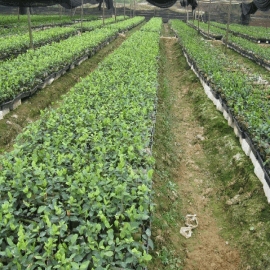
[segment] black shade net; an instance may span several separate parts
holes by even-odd
[[[251,3],[254,3],[257,8],[262,11],[268,11],[270,8],[270,0],[255,0]]]
[[[113,0],[104,0],[105,4],[107,9],[111,9],[112,8],[114,12]],[[99,3],[98,8],[100,11],[102,7],[103,0],[93,0]]]
[[[178,0],[148,0],[146,1],[153,5],[162,8],[167,8],[173,6],[176,2]],[[186,6],[191,5],[193,11],[197,6],[197,0],[180,0],[180,2],[181,6],[186,7]]]
[[[257,10],[266,11],[268,11],[270,8],[270,0],[254,0],[253,2],[245,4],[245,3],[240,4],[241,10],[242,11],[241,18],[242,21],[248,21],[250,17],[251,14],[255,14]]]
[[[242,13],[245,17],[247,15],[254,14],[258,9],[254,3],[252,2],[247,4],[242,3],[244,4],[240,4],[242,12]]]
[[[191,5],[193,11],[194,10],[195,10],[198,5],[197,0],[180,0],[180,2],[181,6],[185,7]]]
[[[162,8],[168,8],[172,6],[176,3],[177,0],[147,0],[147,2],[148,2],[152,5]]]
[[[92,4],[99,4],[101,7],[103,0],[53,0],[4,0],[0,0],[0,5],[8,6],[27,7],[39,7],[50,6],[59,4],[65,8],[69,9],[74,8],[81,6],[82,2],[85,4],[89,3]],[[104,0],[105,4],[108,9],[113,6],[112,0]]]
[[[240,5],[242,10],[243,15],[248,15],[253,14],[258,10],[264,11],[268,11],[270,8],[270,0],[255,0],[252,2],[247,4],[243,3]]]
[[[80,6],[81,6],[82,1],[80,0],[0,0],[0,5],[8,6],[29,7],[36,7],[49,6],[59,4],[64,7],[68,9],[73,8]],[[153,5],[162,8],[167,8],[173,6],[176,2],[178,0],[148,0],[146,1]],[[100,8],[103,1],[103,0],[83,0],[84,4],[88,3],[92,4],[96,4],[99,3],[99,8]],[[197,1],[195,0],[184,0],[180,2],[187,2],[187,5],[191,5],[193,10],[194,9],[195,9],[197,5]],[[106,6],[109,10],[113,5],[113,1],[111,0],[104,0],[106,5]]]

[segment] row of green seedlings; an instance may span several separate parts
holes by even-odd
[[[231,35],[229,39],[229,44],[228,42],[229,47],[230,47],[238,52],[254,61],[259,64],[263,66],[267,69],[270,70],[270,47],[263,47],[253,42],[243,38],[232,35]]]
[[[270,70],[270,47],[263,47],[245,38],[239,37],[229,33],[228,38],[228,46],[240,53],[244,56],[249,58],[261,65],[265,67],[266,69]],[[210,31],[212,35],[219,35],[223,36],[223,42],[225,42],[226,34],[226,30],[224,30],[218,27],[212,26],[210,27],[211,31]],[[204,36],[207,36],[207,29],[208,25],[204,23],[200,23],[200,28],[203,32]]]
[[[115,23],[116,21],[120,21],[130,18],[127,16],[118,16],[115,18],[110,18],[104,19],[104,23],[103,25],[103,20],[101,19],[94,21],[87,22],[83,22],[82,25],[80,22],[73,25],[78,29],[81,30],[82,27],[82,31],[91,31],[95,29],[103,26],[104,24],[107,25]]]
[[[270,35],[269,28],[265,27],[255,26],[248,26],[237,24],[230,24],[229,29],[229,31],[235,35],[239,35],[248,39],[250,39],[258,42],[262,40],[263,41],[270,41]],[[211,25],[224,29],[222,30],[226,30],[228,25],[216,22],[211,22],[210,21]]]
[[[15,56],[26,51],[29,47],[30,40],[29,39],[29,34],[21,34],[19,35],[13,35],[5,37],[0,37],[0,59],[5,59],[9,57]],[[56,27],[48,29],[41,31],[33,32],[33,46],[36,48],[46,44],[58,41],[62,39],[68,38],[70,36],[77,34],[77,29],[73,27]]]
[[[80,15],[73,16],[61,15],[63,16],[55,15],[31,15],[31,22],[33,26],[52,25],[60,23],[71,23],[75,20],[80,20]],[[15,15],[0,15],[0,26],[8,28],[17,27],[21,25],[27,25],[28,19],[27,15],[19,15],[21,16]],[[83,19],[88,20],[94,20],[99,18],[97,16],[89,15],[84,15]]]
[[[192,24],[192,21],[189,21],[187,24],[197,30],[198,30],[199,27],[200,34],[208,38],[213,39],[221,40],[225,32],[226,35],[226,33],[223,29],[215,27],[214,31],[212,31],[212,29],[213,27],[208,25],[208,23],[200,22],[197,21],[199,20],[194,20]]]
[[[60,42],[44,46],[35,50],[28,50],[27,53],[19,55],[17,58],[6,61],[0,64],[0,77],[6,79],[0,81],[0,104],[12,100],[20,94],[31,90],[44,81],[49,75],[54,74],[60,70],[70,65],[76,60],[87,55],[92,55],[98,46],[99,46],[109,39],[115,37],[120,29],[124,29],[129,26],[133,26],[140,23],[144,20],[144,17],[136,17],[123,22],[119,22],[115,24],[117,28],[106,27],[89,32],[84,33],[79,36],[74,36]],[[121,26],[123,23],[124,27]]]
[[[36,48],[49,43],[56,42],[69,37],[77,34],[80,27],[77,23],[73,25],[68,27],[56,27],[48,29],[41,31],[37,31],[33,32],[33,46]],[[18,35],[13,35],[6,37],[0,37],[0,59],[5,59],[8,57],[25,52],[29,47],[29,34],[22,34]],[[84,23],[87,27],[83,26],[85,30],[91,31],[98,28],[102,28],[103,24],[102,20],[95,20],[90,22]],[[104,20],[104,25],[107,25],[111,23],[115,23],[115,19],[109,18]],[[117,20],[118,21],[124,20],[124,16],[119,16]]]
[[[264,27],[247,26],[235,24],[230,24],[229,28],[229,32],[232,36],[241,37],[248,40],[253,42],[255,41],[259,43],[261,42],[259,41],[263,41],[267,42],[270,38],[269,31]],[[220,23],[214,22],[210,22],[210,24],[202,22],[198,23],[198,19],[193,21],[189,21],[189,24],[198,27],[198,25],[201,31],[202,29],[204,33],[208,33],[208,29],[211,34],[222,35],[225,37],[226,33],[227,25]]]
[[[141,29],[143,31],[148,31],[146,32],[152,31],[157,32],[161,31],[162,20],[161,22],[160,18],[152,18],[149,22],[149,23],[144,25]]]
[[[180,42],[190,59],[192,65],[197,68],[201,76],[221,98],[223,102],[230,112],[235,118],[246,135],[252,139],[257,151],[262,158],[267,172],[270,167],[270,140],[269,136],[270,132],[270,103],[269,101],[270,89],[262,85],[257,83],[260,78],[256,74],[252,77],[243,73],[242,67],[235,62],[230,61],[223,53],[220,48],[214,47],[206,41],[200,38],[195,30],[178,20],[171,20],[171,26],[180,38]]]
[[[0,162],[0,268],[5,270],[10,269],[94,269],[98,270],[111,269],[143,269],[151,257],[146,251],[145,241],[151,234],[150,230],[143,230],[144,225],[149,219],[151,205],[150,200],[151,192],[150,188],[154,161],[149,149],[158,81],[159,34],[154,32],[137,31],[116,50],[105,59],[94,72],[75,86],[64,99],[63,103],[55,110],[44,112],[40,120],[30,125],[16,140],[13,151],[2,156]]]
[[[0,37],[13,35],[16,34],[27,33],[28,31],[27,16],[23,15],[24,16],[19,16],[19,20],[17,16],[12,15],[6,16],[7,15],[3,15],[1,16],[0,17]],[[75,16],[71,18],[70,16],[45,15],[31,15],[32,27],[32,28],[41,29],[49,27],[61,26],[66,25],[70,25],[74,24],[74,20],[79,19],[81,18],[79,16]],[[84,16],[84,20],[96,20],[99,18],[96,16],[91,15],[87,16]]]

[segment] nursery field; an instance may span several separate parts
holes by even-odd
[[[228,36],[228,40],[226,40],[226,25],[214,22],[209,23],[198,23],[198,21],[192,21],[188,23],[188,24],[198,30],[205,37],[209,39],[215,39],[222,40],[224,44],[227,42],[230,48],[236,51],[242,55],[252,60],[258,64],[264,67],[268,70],[270,70],[270,59],[269,32],[263,27],[257,27],[238,26],[232,25],[229,32]],[[257,28],[257,32],[255,32],[254,28]]]
[[[66,26],[71,25],[75,23],[80,20],[80,16],[75,16],[70,19],[70,16],[48,15],[31,15],[31,23],[34,30],[38,30],[43,29],[59,26]],[[10,36],[10,35],[26,33],[28,32],[27,19],[27,15],[16,16],[12,15],[6,16],[8,15],[0,15],[0,36]],[[85,21],[97,20],[98,18],[95,16],[84,16]]]
[[[161,17],[146,22],[144,17],[106,19],[105,23],[93,17],[81,24],[68,18],[51,17],[53,27],[38,30],[34,38],[35,50],[29,50],[27,36],[20,26],[8,37],[3,29],[0,46],[0,117],[0,269],[179,269],[191,270],[220,269],[270,269],[269,249],[270,245],[270,177],[270,81],[269,70],[232,49],[224,50],[224,43],[200,35],[191,22],[187,24],[179,20],[172,20],[163,25]],[[244,49],[241,39],[253,44],[257,60],[260,44],[231,33],[229,40]],[[186,215],[195,215],[197,224],[192,229],[187,223]],[[211,25],[212,35],[223,35],[223,27]],[[37,17],[32,20],[37,26],[46,25],[46,19]],[[18,24],[15,17],[6,17],[2,24]],[[192,236],[186,239],[180,232],[185,226]],[[267,54],[260,54],[259,58],[269,62]],[[207,32],[207,25],[200,28]]]

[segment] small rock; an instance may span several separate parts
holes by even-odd
[[[198,185],[203,183],[203,180],[199,179],[194,179],[194,182],[198,184]]]
[[[238,192],[238,194],[239,194],[243,193],[244,189],[241,187]]]
[[[119,33],[119,37],[120,36],[125,38],[127,36],[123,33]]]
[[[160,235],[159,235],[155,238],[156,242],[163,243],[165,242],[164,238]]]
[[[206,140],[205,139],[202,135],[198,134],[197,136],[196,134],[196,138],[202,141]]]
[[[12,117],[16,119],[18,118],[18,115],[15,114],[10,117]]]
[[[149,148],[145,148],[144,151],[149,155],[151,155],[151,149]]]
[[[178,196],[176,192],[174,191],[172,191],[173,196],[176,198],[178,198]]]
[[[238,153],[234,156],[233,155],[233,159],[236,159],[234,160],[239,161],[241,159],[241,155],[242,154]]]
[[[236,195],[231,199],[230,199],[225,203],[228,205],[234,205],[238,203],[239,203],[240,199],[239,200],[240,195],[238,194]]]
[[[229,243],[228,241],[225,242],[227,246]]]
[[[206,195],[207,195],[213,191],[213,188],[207,188],[203,194]]]
[[[32,123],[33,121],[29,118],[26,119],[28,123]]]

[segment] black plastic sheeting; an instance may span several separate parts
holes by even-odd
[[[189,5],[193,6],[192,7],[192,10],[195,10],[198,5],[197,0],[180,0],[180,2],[181,6],[185,7]]]
[[[8,6],[27,7],[42,7],[55,5],[59,4],[65,8],[68,9],[77,8],[75,7],[81,6],[82,2],[82,0],[12,0],[0,0],[0,5]],[[103,0],[83,0],[83,4],[89,3],[91,4],[95,4],[99,3],[99,7],[100,5],[101,7]],[[113,3],[112,0],[104,0],[105,3],[107,8],[110,9],[110,7],[113,7]]]

